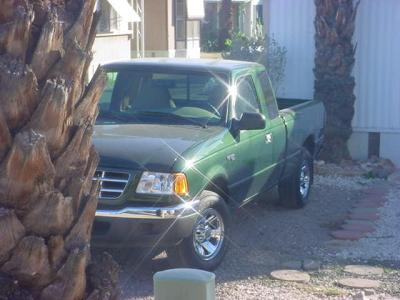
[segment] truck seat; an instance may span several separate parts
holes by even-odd
[[[134,108],[140,110],[149,110],[156,109],[154,110],[161,109],[172,108],[171,97],[169,92],[167,88],[154,84],[147,84],[142,88],[133,104]]]

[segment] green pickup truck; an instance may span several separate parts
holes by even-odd
[[[307,203],[313,179],[313,160],[318,153],[322,144],[325,115],[323,104],[315,101],[276,99],[268,74],[263,66],[255,63],[221,60],[145,59],[110,63],[104,66],[107,73],[108,82],[99,104],[99,115],[95,130],[94,143],[100,155],[100,163],[94,179],[100,181],[101,189],[93,232],[93,244],[103,246],[144,247],[165,249],[173,266],[184,266],[212,270],[218,266],[227,250],[232,227],[231,212],[256,198],[262,192],[278,186],[282,205],[294,208],[301,208]]]

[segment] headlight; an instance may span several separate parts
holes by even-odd
[[[168,195],[176,194],[180,196],[184,196],[188,194],[189,190],[187,180],[185,175],[181,173],[172,174],[168,173],[147,172],[143,172],[143,173],[137,187],[136,192],[140,194]]]

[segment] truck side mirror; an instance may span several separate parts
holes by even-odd
[[[265,116],[259,113],[253,113],[245,112],[238,121],[235,122],[235,126],[237,130],[258,130],[265,129],[266,125],[266,123]]]

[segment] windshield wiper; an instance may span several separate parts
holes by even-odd
[[[192,119],[175,114],[170,112],[152,111],[137,111],[136,113],[139,115],[150,116],[169,117],[173,117],[173,118],[186,121],[198,126],[200,126],[203,128],[207,128],[207,124],[205,123],[199,122]]]

